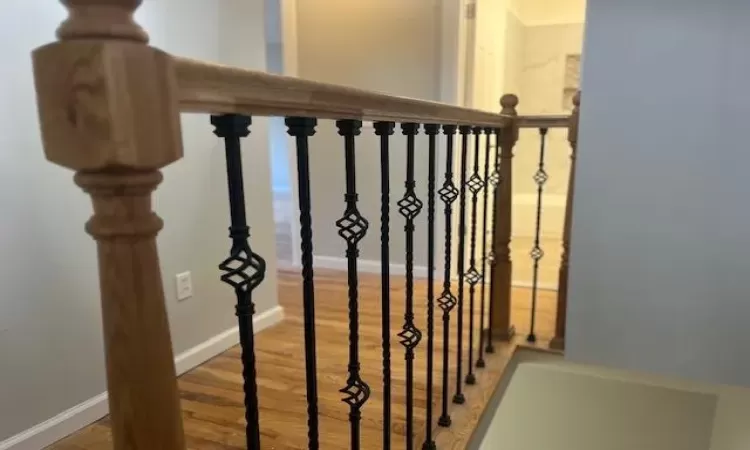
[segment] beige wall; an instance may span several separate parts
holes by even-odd
[[[451,88],[445,86],[447,78],[454,84],[460,77],[445,75],[445,7],[435,0],[419,0],[406,3],[396,0],[351,2],[340,0],[317,0],[313,2],[297,2],[296,43],[298,74],[302,77],[440,101]],[[567,52],[579,53],[582,45],[582,25],[527,26],[526,21],[539,22],[542,8],[511,0],[499,2],[478,0],[477,19],[469,22],[467,31],[472,38],[467,42],[469,63],[475,70],[465,81],[468,101],[475,107],[498,111],[498,98],[505,92],[516,92],[521,98],[520,112],[525,113],[562,113],[562,63]],[[331,122],[322,122],[312,144],[314,158],[312,163],[315,252],[318,256],[342,257],[344,246],[332,222],[343,212],[343,148]],[[552,131],[548,139],[547,163],[550,179],[546,187],[543,235],[550,244],[543,265],[542,283],[553,287],[556,281],[569,164],[566,132]],[[531,179],[538,160],[538,141],[534,133],[524,133],[515,160],[514,252],[518,281],[531,281],[528,254],[534,230],[536,188]],[[362,213],[376,225],[362,243],[362,258],[370,260],[379,260],[379,149],[371,128],[365,128],[358,142],[358,178]],[[394,203],[403,193],[403,139],[398,131],[392,141],[391,199]],[[392,262],[403,262],[402,218],[392,208]],[[556,8],[554,17],[550,11],[544,19],[566,20],[576,14],[580,4],[572,1]],[[424,199],[426,166],[417,163],[418,194]],[[417,233],[417,262],[424,264],[425,246],[424,233]],[[418,141],[418,151],[426,152],[423,135]],[[337,15],[325,13],[336,9]]]
[[[468,0],[457,0],[448,2],[440,2],[441,15],[440,30],[440,64],[441,68],[440,79],[440,101],[451,104],[466,105],[466,94],[465,89],[467,74],[467,60],[469,21],[464,12]]]
[[[519,111],[523,114],[565,114],[569,113],[563,106],[563,94],[566,56],[570,54],[580,54],[583,42],[583,24],[554,25],[526,27],[524,31],[523,53],[523,64],[521,68],[521,78]],[[545,202],[551,208],[544,224],[545,233],[556,235],[561,234],[570,163],[570,149],[567,139],[567,131],[563,129],[550,130],[547,139],[545,164],[549,179],[545,185]],[[531,177],[538,168],[539,156],[539,136],[537,130],[524,130],[520,137],[514,162],[514,192],[517,198],[515,202],[520,208],[516,216],[519,221],[514,229],[518,236],[528,235],[534,232],[525,225],[529,222],[527,215],[531,212],[526,210],[528,202],[535,203],[536,185]]]
[[[304,78],[353,86],[435,101],[440,98],[441,23],[443,18],[438,0],[371,0],[354,2],[347,0],[317,0],[313,2],[297,2],[297,31],[298,75]],[[344,154],[342,138],[338,136],[333,121],[320,121],[317,135],[311,140],[311,168],[313,227],[316,256],[343,258],[345,243],[338,235],[334,223],[344,212]],[[379,144],[371,125],[366,124],[357,143],[357,182],[360,212],[371,222],[370,231],[360,245],[362,259],[380,261],[380,167]],[[405,140],[398,128],[391,142],[391,196],[392,206],[391,261],[398,264],[404,261],[404,219],[398,214],[395,202],[403,196],[405,173]],[[423,133],[418,137],[417,154],[417,195],[424,200],[426,193],[426,138]],[[415,244],[415,262],[420,265],[426,264],[426,207],[417,221]],[[444,164],[439,164],[439,173],[444,172]]]
[[[527,26],[548,25],[553,25],[567,23],[583,23],[585,16],[586,0],[518,0],[514,2],[515,10]]]
[[[299,73],[301,77],[425,99],[434,99],[438,95],[437,80],[439,48],[439,5],[437,0],[414,0],[406,3],[399,0],[370,0],[354,2],[346,0],[316,0],[312,2],[298,1],[297,9]]]
[[[470,22],[469,63],[473,74],[468,80],[466,88],[473,107],[497,111],[499,98],[505,93],[514,93],[520,96],[519,113],[524,114],[566,114],[562,103],[566,54],[580,54],[583,43],[583,2],[572,0],[557,2],[534,0],[523,1],[511,0],[494,1],[478,0],[476,20]],[[533,267],[528,254],[533,244],[536,223],[537,187],[532,178],[538,167],[539,157],[539,135],[535,130],[523,130],[515,152],[514,165],[513,231],[512,256],[514,263],[514,281],[519,284],[532,283]],[[540,284],[545,287],[556,288],[561,249],[561,239],[570,163],[566,130],[551,130],[547,137],[545,166],[549,179],[545,186],[541,227],[542,245],[546,254],[540,263]]]
[[[520,97],[519,114],[568,114],[563,107],[563,95],[566,54],[580,54],[583,44],[583,3],[573,0],[557,2],[531,0],[522,2],[509,2],[505,30],[505,92],[515,93]],[[545,168],[549,177],[544,187],[542,220],[541,225],[542,245],[546,255],[540,262],[540,285],[555,288],[561,252],[561,239],[570,163],[570,149],[567,140],[567,129],[551,129],[547,136],[545,155]],[[530,283],[534,274],[529,252],[533,244],[536,222],[537,187],[532,177],[538,168],[540,138],[537,130],[522,130],[515,152],[514,167],[513,230],[512,255],[514,263],[514,281],[520,284]],[[567,23],[576,19],[579,23]]]
[[[473,78],[469,86],[470,94],[472,98],[471,107],[492,111],[499,111],[498,99],[503,93],[505,72],[504,67],[506,59],[506,21],[508,15],[506,1],[488,0],[476,0],[476,16],[472,23],[473,39],[470,50],[472,58],[470,62],[473,73]]]
[[[474,19],[467,22],[467,77],[465,87],[467,99],[467,106],[494,112],[500,111],[499,100],[502,95],[520,83],[519,72],[516,62],[520,59],[520,43],[522,39],[522,27],[520,23],[510,11],[512,6],[510,0],[475,0],[476,10]],[[484,213],[483,202],[483,192],[480,192],[477,210],[478,238],[481,242],[481,226]],[[479,155],[480,176],[484,177],[485,151],[485,136],[480,139],[481,149]],[[470,172],[473,165],[473,137],[470,141],[471,149],[468,156],[467,168]],[[492,218],[489,216],[487,229],[488,245],[491,245]],[[471,219],[471,197],[468,193],[467,208],[467,224]],[[482,255],[481,243],[477,244],[476,261],[481,261]],[[490,141],[493,149],[490,158],[494,155],[494,136]],[[454,217],[454,229],[457,229],[458,217]],[[459,165],[459,155],[456,155],[455,166]],[[490,194],[488,206],[492,205],[492,198]],[[494,160],[489,163],[494,165]]]
[[[3,441],[105,391],[105,381],[95,244],[82,228],[91,213],[90,199],[73,184],[72,172],[45,162],[39,134],[30,60],[31,49],[54,40],[54,30],[65,17],[65,10],[56,2],[32,0],[7,3],[0,18],[0,37],[5,66],[0,72],[0,117],[4,118],[0,126],[0,250],[0,362],[0,449]],[[220,282],[217,265],[227,254],[231,243],[227,237],[228,215],[225,166],[222,146],[213,133],[207,114],[182,116],[185,157],[164,170],[164,181],[156,192],[155,209],[166,221],[158,242],[174,350],[177,355],[236,325],[233,289]],[[153,45],[181,55],[253,68],[264,68],[262,15],[258,2],[223,0],[221,12],[215,3],[193,0],[163,0],[145,3],[137,17],[150,33]],[[264,120],[256,120],[246,148],[254,157],[245,166],[247,200],[253,235],[253,246],[268,262],[268,277],[255,296],[259,313],[276,305],[276,278],[266,146],[267,130]],[[188,270],[193,274],[194,297],[178,303],[175,297],[174,274]]]
[[[506,17],[504,76],[503,80],[504,88],[501,94],[510,93],[520,94],[522,78],[521,75],[524,62],[524,52],[525,26],[514,11],[511,4],[506,13]],[[499,108],[499,99],[496,99],[496,107]]]

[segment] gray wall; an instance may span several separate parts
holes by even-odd
[[[45,162],[39,135],[30,60],[31,49],[54,40],[54,30],[66,15],[58,2],[31,0],[6,3],[0,19],[0,48],[4,59],[0,76],[0,274],[0,442],[105,391],[105,381],[95,244],[82,228],[92,211],[88,197],[73,183],[72,172]],[[235,325],[232,290],[219,282],[217,265],[229,250],[225,165],[223,152],[206,115],[183,116],[185,158],[164,170],[165,181],[156,193],[155,208],[166,222],[158,241],[175,353],[180,353]],[[221,0],[222,12],[213,2],[176,0],[146,1],[137,17],[150,33],[154,45],[177,54],[253,68],[264,67],[262,12],[259,2]],[[250,141],[253,163],[244,165],[255,249],[269,261],[268,277],[256,297],[260,313],[276,304],[275,250],[268,173],[267,124],[256,119]],[[194,297],[177,304],[174,293],[174,275],[187,269],[193,272]],[[224,45],[239,40],[243,45]]]
[[[381,0],[375,1],[318,0],[298,2],[298,39],[299,77],[352,86],[423,99],[438,100],[440,93],[440,6],[438,0]],[[344,157],[343,144],[332,121],[321,121],[317,134],[311,141],[311,158],[313,221],[315,252],[318,256],[343,257],[345,245],[333,223],[344,212]],[[379,144],[371,125],[366,124],[357,143],[357,179],[361,212],[371,223],[370,231],[360,245],[362,259],[380,261],[380,167]],[[398,128],[392,141],[391,166],[392,231],[391,235],[392,263],[404,263],[404,219],[398,215],[395,203],[403,195],[405,174],[405,140]],[[427,137],[421,131],[417,146],[417,195],[425,201],[427,177],[426,157]],[[415,264],[426,265],[426,206],[416,223]],[[444,173],[444,164],[439,165],[439,174]],[[437,242],[442,242],[442,233],[438,233]],[[438,229],[442,230],[442,222],[438,222]]]
[[[747,206],[747,172],[750,160],[747,143],[747,124],[750,119],[748,92],[750,26],[750,3],[738,0],[701,1],[697,0],[589,0],[583,74],[583,105],[573,228],[567,355],[573,360],[669,374],[715,382],[750,385],[749,327],[750,309],[750,258],[750,211]]]

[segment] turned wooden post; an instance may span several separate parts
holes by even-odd
[[[94,214],[85,227],[97,243],[107,383],[114,448],[118,450],[181,450],[185,448],[171,341],[155,238],[163,223],[151,208],[152,193],[163,177],[158,169],[182,158],[182,145],[174,73],[170,56],[147,45],[148,35],[131,19],[141,0],[62,0],[70,15],[57,31],[59,41],[33,51],[34,72],[42,136],[46,157],[53,162],[76,171],[75,182],[92,197]]]
[[[498,142],[501,154],[500,175],[500,183],[498,187],[498,195],[493,199],[496,204],[493,230],[494,260],[495,266],[491,276],[491,316],[492,336],[502,340],[510,340],[514,333],[514,329],[511,323],[511,302],[512,264],[510,252],[510,247],[512,227],[512,165],[513,149],[518,139],[518,125],[514,119],[510,124],[501,130]],[[512,94],[506,94],[501,98],[502,114],[508,116],[517,116],[518,97]]]
[[[550,343],[550,348],[564,351],[565,345],[566,315],[567,305],[570,239],[572,223],[573,200],[576,164],[576,158],[580,104],[580,90],[573,98],[574,108],[570,117],[568,127],[568,138],[571,148],[571,161],[563,231],[562,254],[559,272],[555,334]]]

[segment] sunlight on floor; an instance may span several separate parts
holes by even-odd
[[[507,448],[515,450],[708,450],[744,450],[750,447],[750,434],[743,420],[750,412],[750,389],[683,382],[679,380],[567,363],[556,357],[540,356],[543,360],[526,355],[526,359],[517,363],[515,370],[508,375],[507,386],[489,423],[484,438],[477,448],[484,450]]]

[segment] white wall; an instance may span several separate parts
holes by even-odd
[[[473,77],[470,81],[469,87],[471,102],[469,106],[487,111],[498,112],[500,108],[498,99],[504,94],[505,80],[506,44],[508,9],[507,0],[476,0],[476,16],[472,22],[473,39],[471,43],[473,47],[470,52]]]
[[[750,211],[747,207],[747,169],[750,164],[746,133],[750,112],[748,93],[750,3],[733,0],[702,1],[668,0],[589,0],[587,16],[580,143],[573,229],[568,324],[567,355],[574,360],[664,373],[703,380],[750,386],[750,369],[748,319],[750,315],[750,258]]]
[[[284,118],[276,117],[269,120],[269,143],[270,147],[272,175],[271,174],[272,188],[275,195],[281,194],[285,196],[290,195],[293,187],[290,168],[290,157],[287,144],[287,136]],[[284,65],[284,53],[282,33],[283,29],[282,0],[264,0],[265,12],[266,69],[269,73],[282,74],[289,74]]]
[[[422,99],[437,100],[441,97],[441,28],[443,19],[440,2],[436,0],[366,0],[354,2],[347,0],[317,0],[313,2],[297,2],[297,35],[298,75],[304,78],[351,86]],[[315,255],[320,257],[344,258],[345,242],[338,236],[334,221],[341,217],[345,208],[344,160],[343,139],[338,135],[333,121],[321,120],[315,136],[310,141],[313,224]],[[370,221],[370,231],[360,244],[361,259],[380,262],[380,168],[379,141],[371,125],[366,125],[357,141],[357,179],[360,213]],[[404,262],[404,218],[398,214],[396,203],[403,195],[405,175],[405,139],[398,125],[391,142],[391,261],[396,264]],[[425,208],[416,220],[415,247],[415,265],[426,265],[426,243],[427,139],[422,130],[417,139],[416,189],[418,197],[424,200]],[[439,158],[438,173],[444,173],[444,162]],[[441,214],[437,214],[437,230],[442,230]],[[442,244],[442,233],[437,232],[436,242]],[[442,261],[442,250],[438,250],[437,260]]]
[[[95,244],[82,228],[92,211],[87,196],[74,185],[71,172],[44,161],[36,114],[30,58],[31,49],[54,40],[54,30],[66,15],[58,2],[31,0],[5,4],[0,19],[0,39],[3,58],[0,72],[0,272],[0,449],[4,440],[105,391],[105,384]],[[235,325],[233,290],[219,282],[217,266],[229,250],[225,164],[222,147],[213,133],[207,115],[183,116],[185,158],[164,170],[165,180],[157,192],[155,207],[166,223],[158,241],[175,353],[179,354]],[[221,12],[214,2],[163,0],[144,5],[137,17],[150,33],[153,45],[177,54],[258,69],[264,66],[262,1],[221,0]],[[253,162],[244,164],[254,248],[268,260],[268,277],[256,296],[259,313],[276,306],[274,239],[270,201],[266,122],[256,118],[247,146],[253,150]],[[187,270],[192,271],[195,297],[178,304],[174,294],[174,274]]]
[[[518,110],[522,114],[570,114],[563,106],[567,55],[581,53],[583,42],[583,23],[550,23],[546,25],[524,26],[519,72],[520,88],[517,92],[520,99]],[[569,178],[571,149],[567,137],[567,128],[554,128],[549,130],[546,140],[545,157],[545,169],[549,177],[544,186],[543,209],[541,224],[542,245],[546,255],[540,260],[539,283],[549,287],[557,287],[562,247],[562,235]],[[530,282],[533,276],[533,263],[528,256],[536,229],[537,184],[533,180],[534,173],[538,170],[540,146],[539,132],[535,129],[521,130],[513,161],[513,239],[511,243],[512,256],[514,263],[514,280]],[[567,16],[561,7],[558,14],[561,21]],[[533,22],[533,16],[528,19]]]
[[[474,75],[467,85],[474,106],[493,111],[499,111],[499,98],[506,93],[518,94],[520,101],[518,109],[520,114],[564,114],[563,95],[566,55],[581,53],[583,38],[584,0],[477,0],[477,18],[473,27],[476,37],[471,43]],[[533,262],[528,256],[533,244],[536,226],[537,186],[532,179],[539,162],[539,139],[538,130],[522,130],[514,152],[513,203],[513,225],[511,245],[511,258],[514,262],[513,282],[519,285],[531,285],[533,276]],[[541,243],[546,255],[540,262],[538,281],[545,288],[556,289],[562,247],[561,241],[570,162],[570,150],[566,129],[551,129],[547,137],[545,167],[549,177],[544,190],[541,229]]]
[[[514,6],[513,10],[519,15],[527,26],[532,26],[569,23],[579,23],[583,22],[586,8],[586,0],[511,0],[511,4]]]
[[[468,0],[457,0],[455,1],[439,3],[440,11],[440,26],[439,30],[440,40],[440,88],[439,101],[450,104],[465,105],[467,100],[465,88],[467,73],[467,60],[469,21],[464,13]]]

